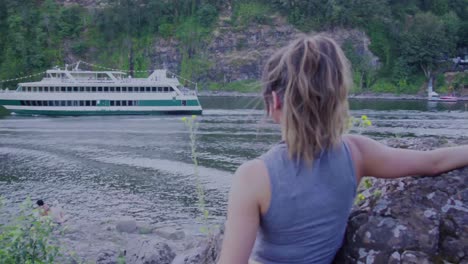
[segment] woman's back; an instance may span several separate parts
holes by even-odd
[[[390,148],[368,138],[360,136],[344,135],[349,125],[348,92],[352,84],[352,77],[349,63],[338,43],[327,37],[318,35],[313,37],[301,36],[274,54],[266,64],[262,79],[265,108],[269,117],[281,126],[281,136],[285,143],[276,146],[259,160],[248,161],[239,167],[234,176],[229,198],[226,230],[220,262],[224,264],[245,264],[251,259],[264,263],[331,263],[343,239],[348,216],[354,199],[357,184],[363,176],[393,178],[414,175],[435,174],[459,167],[468,165],[468,146],[436,150],[428,152]]]
[[[275,146],[268,152],[261,157],[267,168],[270,180],[271,190],[271,199],[269,208],[266,214],[260,217],[260,227],[253,252],[252,258],[262,263],[330,263],[341,244],[349,213],[354,199],[356,187],[356,178],[350,153],[348,147],[343,143],[336,147],[322,152],[314,161],[312,166],[303,161],[296,161],[289,158],[286,144],[282,143]]]

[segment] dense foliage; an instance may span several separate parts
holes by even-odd
[[[97,8],[87,8],[77,5],[60,5],[54,0],[1,0],[0,8],[0,80],[30,74],[78,58],[83,58],[103,64],[134,70],[147,69],[154,64],[149,55],[155,42],[163,39],[176,38],[182,43],[179,48],[182,55],[180,74],[188,78],[195,78],[212,65],[200,51],[211,37],[220,13],[228,10],[232,11],[231,23],[239,27],[252,23],[268,24],[273,15],[279,14],[288,18],[289,22],[304,31],[331,29],[335,27],[358,28],[367,32],[371,39],[371,50],[379,59],[380,66],[377,71],[374,61],[348,42],[343,46],[353,65],[357,91],[369,89],[382,92],[415,92],[428,76],[434,76],[446,67],[443,62],[460,54],[468,45],[468,0],[314,0],[258,0],[254,1],[240,0],[223,1],[219,0],[176,0],[172,1],[150,0],[133,0],[105,1]]]
[[[49,217],[40,217],[37,212],[34,212],[31,201],[28,198],[21,206],[20,213],[10,225],[0,226],[0,263],[10,264],[21,263],[41,263],[45,264],[57,262],[57,258],[61,256],[61,250],[57,245],[53,243],[53,233],[56,226]]]

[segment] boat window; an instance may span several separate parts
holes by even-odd
[[[20,103],[20,105],[24,106],[25,105],[25,101],[21,100]]]
[[[117,87],[115,88],[116,92],[120,92],[121,90],[121,88],[119,87]]]
[[[80,87],[73,87],[73,91],[76,92],[78,92],[79,88]]]
[[[78,106],[79,104],[79,102],[77,101],[73,101],[73,106]]]
[[[127,106],[127,101],[122,101],[122,106]]]
[[[80,106],[84,106],[85,105],[85,101],[81,101],[83,100],[79,101]]]
[[[102,92],[102,87],[99,87],[95,88],[97,87],[92,87],[92,92],[96,92],[97,89],[98,92]]]
[[[110,92],[114,92],[115,88],[114,87],[110,87]]]
[[[80,92],[84,92],[85,88],[84,87],[80,87]]]
[[[86,101],[86,106],[91,106],[91,101]]]
[[[38,101],[36,102],[37,106],[42,106],[42,101]]]
[[[122,92],[127,92],[127,87],[122,87]]]
[[[166,92],[164,93],[169,92],[169,87],[164,87],[164,92]]]
[[[121,101],[116,101],[116,106],[121,106]]]
[[[91,91],[91,87],[85,87],[86,92],[90,92]]]
[[[109,87],[104,87],[104,92],[108,92],[109,91]]]
[[[133,101],[128,101],[128,106],[133,106]]]
[[[110,101],[110,106],[114,106],[115,105],[115,101],[111,100],[113,101]]]
[[[151,87],[146,87],[146,92],[151,92]]]
[[[38,87],[38,91],[41,92],[43,91],[43,88],[42,87]]]
[[[61,107],[66,106],[66,101],[60,101],[60,106],[63,106]]]
[[[29,101],[25,101],[26,105],[29,106],[31,105],[31,102]]]
[[[31,101],[31,105],[34,106],[36,106],[36,104],[37,106],[36,101]]]
[[[144,87],[140,87],[139,90],[140,92],[144,92],[145,90],[145,88]]]
[[[138,102],[140,101],[133,101],[133,105],[136,106],[140,105],[139,104]]]
[[[97,101],[93,100],[92,102],[91,100],[92,106],[96,106],[97,105]]]
[[[72,87],[67,87],[67,92],[72,92]]]
[[[42,102],[43,106],[48,106],[48,101],[44,101]]]
[[[153,92],[157,92],[157,88],[156,87],[152,87],[151,90]]]
[[[44,88],[44,92],[49,92],[49,87],[44,87],[43,90]]]
[[[25,88],[27,92],[31,92],[31,87],[25,87]]]
[[[72,101],[67,101],[67,106],[72,106]]]
[[[61,87],[61,92],[65,92],[66,90],[66,88],[65,87]]]
[[[128,92],[133,92],[133,87],[128,87]]]
[[[187,104],[186,100],[182,100],[181,102],[182,106],[186,106]]]

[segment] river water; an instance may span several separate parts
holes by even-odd
[[[178,116],[39,117],[3,116],[0,120],[0,192],[5,204],[0,215],[0,222],[4,222],[27,197],[49,201],[58,201],[72,220],[79,222],[98,222],[104,219],[118,219],[123,216],[130,216],[140,221],[154,224],[173,223],[186,227],[193,226],[200,215],[197,204],[196,180],[193,175],[193,166],[191,162],[188,130]],[[261,101],[254,98],[208,97],[201,99],[205,114],[197,119],[199,126],[197,140],[200,168],[200,180],[206,191],[206,201],[210,216],[210,222],[216,223],[223,220],[226,212],[227,195],[232,174],[241,163],[258,156],[279,140],[279,127],[264,118]],[[464,103],[452,104],[429,104],[425,101],[401,101],[355,100],[351,102],[352,116],[367,115],[374,125],[362,132],[375,138],[390,137],[429,137],[468,138],[468,114]]]

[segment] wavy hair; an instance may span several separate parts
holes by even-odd
[[[350,65],[342,50],[334,40],[322,35],[309,36],[302,35],[283,48],[277,51],[266,63],[262,79],[263,85],[263,95],[267,112],[272,102],[271,92],[275,91],[279,95],[283,114],[281,122],[283,139],[286,143],[291,158],[299,158],[312,162],[320,152],[339,143],[342,135],[346,130],[349,113],[349,108],[347,98],[349,90],[352,84],[352,78],[350,72]]]

